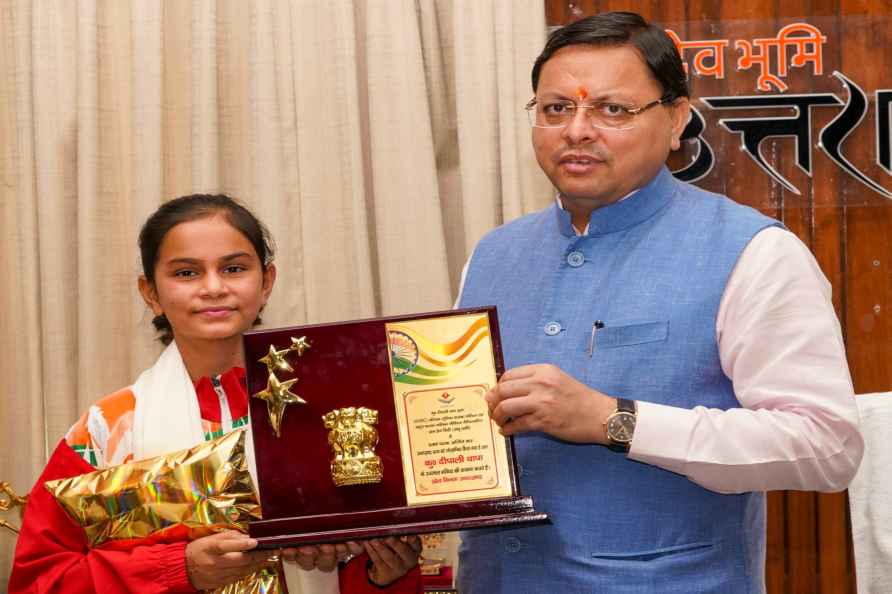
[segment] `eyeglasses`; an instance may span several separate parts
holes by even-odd
[[[588,110],[588,119],[594,127],[607,130],[628,130],[634,128],[634,117],[655,106],[671,102],[673,98],[667,94],[659,99],[639,107],[628,107],[617,103],[607,102],[597,102],[590,105],[579,105],[569,100],[549,100],[541,102],[534,97],[525,106],[531,126],[543,128],[559,128],[564,127],[570,123],[579,109]]]

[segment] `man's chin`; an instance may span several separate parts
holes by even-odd
[[[575,206],[592,210],[615,201],[610,193],[598,192],[589,187],[583,190],[578,188],[568,188],[566,191],[559,188],[560,196],[565,205],[569,203]]]

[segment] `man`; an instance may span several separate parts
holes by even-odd
[[[463,533],[459,581],[462,594],[544,591],[630,593],[763,593],[766,489],[843,490],[857,470],[863,447],[851,382],[828,284],[807,248],[777,222],[747,207],[675,180],[664,165],[670,150],[678,149],[690,108],[684,72],[676,48],[663,31],[631,13],[608,13],[582,20],[553,33],[533,67],[532,138],[538,162],[559,192],[555,205],[494,230],[481,241],[468,263],[459,306],[497,304],[507,371],[487,396],[492,417],[506,435],[514,435],[522,489],[552,518],[551,526]]]

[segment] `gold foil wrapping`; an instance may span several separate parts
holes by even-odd
[[[46,486],[67,513],[84,529],[89,545],[119,548],[134,544],[136,540],[154,542],[189,540],[230,529],[246,532],[249,519],[260,518],[260,508],[247,467],[244,448],[245,430],[237,430],[189,449],[92,472],[74,477],[46,482]],[[214,594],[277,594],[283,591],[279,576],[279,567],[277,561],[269,567],[228,586],[214,590]]]

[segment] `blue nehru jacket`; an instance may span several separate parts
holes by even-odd
[[[715,331],[716,317],[725,285],[743,249],[758,231],[780,223],[742,205],[677,180],[664,168],[651,182],[627,199],[593,211],[586,236],[576,236],[568,213],[554,205],[493,230],[479,243],[470,261],[460,307],[497,304],[506,368],[537,363],[552,363],[580,381],[611,396],[689,408],[700,405],[720,409],[739,407],[731,382],[721,370]],[[764,592],[765,501],[762,493],[724,495],[706,490],[680,475],[631,460],[602,446],[567,443],[538,432],[515,437],[521,487],[552,520],[551,526],[465,532],[460,554],[460,593],[469,594],[560,592],[719,594]]]

